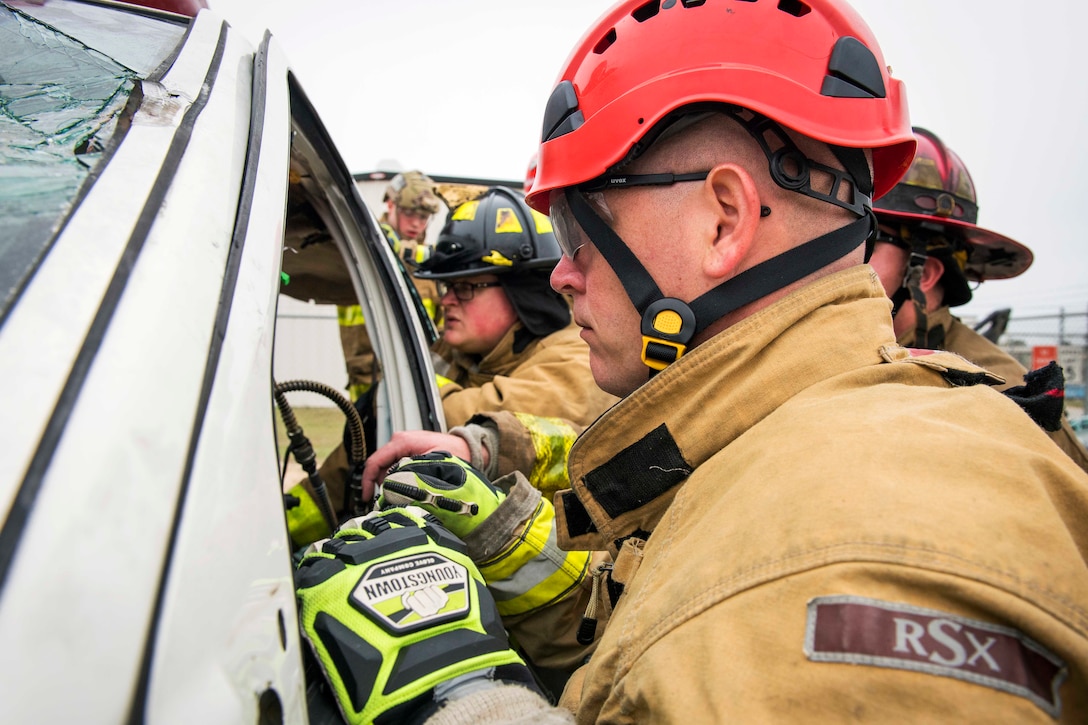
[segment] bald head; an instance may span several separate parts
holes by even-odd
[[[782,188],[772,179],[767,158],[757,142],[740,123],[723,113],[706,113],[683,120],[671,127],[640,156],[629,163],[623,170],[632,173],[685,173],[710,169],[725,164],[734,164],[750,176],[758,192],[761,206],[771,208],[771,214],[761,221],[753,259],[739,271],[850,223],[857,218],[851,212],[824,201]],[[835,169],[843,167],[826,144],[787,130],[791,139],[807,158]],[[815,169],[811,172],[811,185],[815,191],[830,195],[834,179],[831,175]],[[662,194],[660,209],[666,214],[681,208],[669,203],[668,194],[681,195],[685,190],[676,185]],[[860,248],[832,270],[861,263],[863,254]],[[849,201],[853,192],[849,184],[842,184],[837,197]]]

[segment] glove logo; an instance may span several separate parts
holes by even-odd
[[[369,566],[351,594],[352,603],[385,630],[395,634],[401,634],[464,618],[470,611],[470,574],[466,567],[437,553],[424,553],[391,559]]]

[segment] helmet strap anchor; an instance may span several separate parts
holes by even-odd
[[[656,283],[627,245],[594,210],[578,187],[567,187],[565,197],[572,214],[616,274],[632,304],[642,317],[642,359],[653,375],[681,357],[693,337],[715,321],[739,308],[819,270],[867,241],[875,232],[875,218],[871,206],[872,180],[863,152],[858,149],[828,146],[846,170],[833,169],[805,157],[782,128],[772,120],[743,108],[718,103],[692,109],[723,112],[741,125],[759,145],[768,159],[772,178],[782,187],[851,211],[859,217],[855,221],[763,262],[722,283],[689,303],[665,297]],[[812,189],[810,173],[812,169],[828,174],[833,180],[829,194]],[[848,202],[838,198],[843,182],[849,185],[851,198]],[[776,138],[778,147],[773,150],[767,140],[768,134]],[[760,217],[770,214],[769,207],[760,206]]]
[[[927,297],[921,285],[925,265],[928,258],[926,242],[916,235],[911,235],[905,227],[901,233],[908,238],[909,254],[901,286],[893,298],[893,320],[908,296],[915,310],[915,328],[914,347],[926,349],[938,349],[943,342],[944,332],[942,326],[929,331],[927,313]]]
[[[574,217],[619,279],[632,304],[642,317],[641,330],[643,338],[642,358],[654,374],[682,356],[693,337],[721,317],[800,279],[840,258],[865,242],[873,230],[871,214],[866,214],[844,227],[834,230],[746,270],[720,284],[689,303],[665,297],[656,283],[627,245],[596,212],[579,189],[567,186],[565,197]]]
[[[689,342],[695,334],[696,320],[693,312],[687,304],[675,298],[663,298],[651,303],[642,316],[641,331],[643,336],[642,357],[643,363],[656,372],[661,370],[681,357],[686,351]]]

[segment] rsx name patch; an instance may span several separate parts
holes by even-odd
[[[808,604],[805,653],[811,661],[846,663],[911,670],[968,681],[1027,698],[1054,718],[1059,717],[1061,708],[1058,690],[1067,675],[1065,664],[1055,655],[1017,630],[942,612],[899,603],[843,595],[813,598]]]

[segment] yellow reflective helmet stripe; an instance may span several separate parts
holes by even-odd
[[[550,500],[555,492],[571,487],[566,466],[570,450],[577,437],[577,433],[572,426],[562,419],[516,413],[514,414],[530,434],[535,454],[534,466],[528,474],[529,482],[543,494],[545,498]]]
[[[448,378],[438,374],[436,374],[435,377],[437,385],[440,389],[448,385],[454,384],[455,382]]]
[[[556,531],[554,509],[549,501],[541,499],[520,537],[495,557],[478,565],[496,602],[500,615],[509,616],[527,613],[564,598],[588,575],[591,553],[584,551],[564,551],[558,547]]]
[[[554,229],[549,217],[533,209],[530,209],[535,225],[537,234],[554,233]]]
[[[482,257],[481,256],[481,261],[495,266],[506,267],[512,267],[514,263],[497,250],[491,250],[488,254]]]
[[[464,203],[456,207],[453,213],[450,217],[449,221],[467,220],[470,221],[475,219],[476,212],[480,203],[478,200],[471,200]]]

